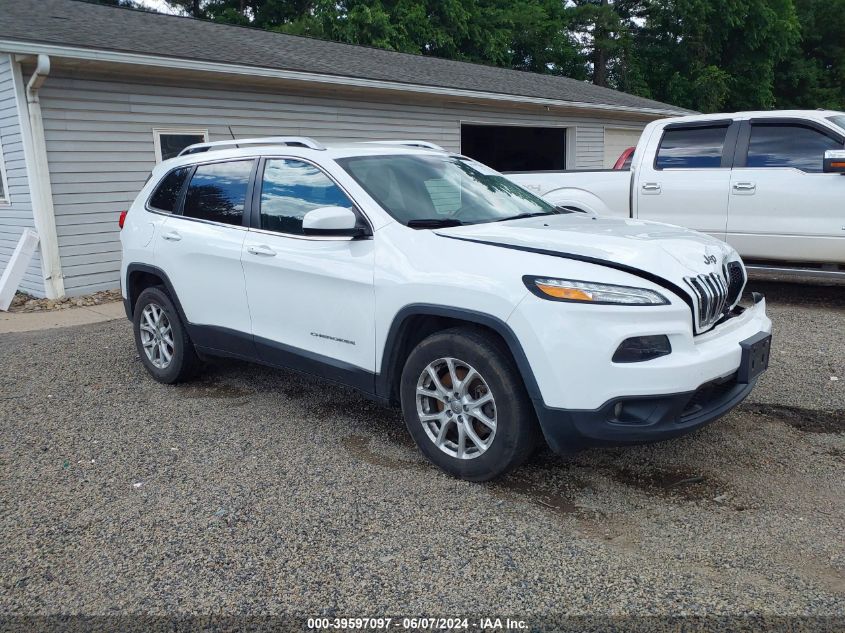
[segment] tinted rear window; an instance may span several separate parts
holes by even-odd
[[[152,195],[149,200],[149,206],[154,209],[171,213],[175,211],[179,196],[186,178],[189,172],[189,168],[183,167],[169,172],[162,180]]]
[[[659,147],[655,165],[658,169],[675,168],[720,168],[725,139],[728,126],[704,127],[667,129],[664,134]]]
[[[187,189],[183,211],[183,216],[234,225],[241,225],[242,221],[248,185],[254,160],[245,160],[198,165]]]

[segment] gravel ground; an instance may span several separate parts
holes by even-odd
[[[751,283],[766,294],[777,333],[771,367],[747,402],[722,420],[690,436],[658,445],[586,452],[567,461],[543,452],[515,474],[491,485],[455,481],[427,464],[412,444],[397,413],[374,405],[356,394],[282,371],[229,362],[212,365],[197,382],[174,388],[149,380],[137,357],[126,321],[0,337],[0,614],[294,614],[298,615],[475,614],[540,618],[549,614],[660,615],[845,616],[845,337],[845,287]]]

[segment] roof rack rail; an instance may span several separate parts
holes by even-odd
[[[431,142],[422,140],[389,140],[385,141],[369,141],[364,143],[367,144],[400,146],[416,147],[446,152],[445,148]]]
[[[276,145],[304,147],[316,150],[326,150],[325,146],[312,139],[307,137],[288,136],[286,137],[267,137],[240,139],[198,143],[189,146],[182,150],[177,156],[181,156],[221,149],[263,145],[272,146]]]

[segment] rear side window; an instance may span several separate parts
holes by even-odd
[[[186,167],[182,167],[169,172],[162,180],[152,195],[149,200],[149,207],[159,211],[173,213],[176,209],[179,197],[186,178],[190,170]]]
[[[291,234],[302,234],[302,221],[305,214],[314,209],[331,206],[353,208],[353,204],[340,188],[324,173],[313,165],[302,161],[287,159],[268,159],[265,164],[261,188],[260,225],[262,229]]]
[[[751,129],[748,153],[746,163],[746,167],[785,167],[798,169],[807,172],[822,172],[824,151],[832,149],[842,149],[843,145],[819,131],[804,126],[787,124],[767,125],[754,124]]]
[[[235,161],[198,165],[187,189],[183,211],[183,216],[233,225],[241,225],[250,176],[253,166],[253,160]]]
[[[728,127],[724,126],[714,127],[674,128],[665,130],[658,149],[655,165],[657,169],[678,168],[720,168],[725,139]]]

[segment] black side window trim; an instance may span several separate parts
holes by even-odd
[[[370,237],[373,233],[372,224],[369,219],[349,191],[319,165],[310,160],[298,156],[275,155],[271,156],[263,156],[258,159],[252,182],[252,187],[250,202],[250,219],[249,228],[256,230],[265,231],[272,234],[301,240],[302,235],[269,230],[261,228],[260,207],[261,192],[265,165],[268,160],[286,160],[299,161],[311,165],[317,169],[345,195],[353,205],[352,209],[359,221],[365,224]]]
[[[740,168],[747,168],[747,158],[750,145],[751,128],[755,125],[762,127],[769,126],[794,126],[807,128],[818,132],[845,147],[845,138],[825,126],[809,120],[782,117],[772,117],[768,118],[759,118],[742,121],[742,126],[736,148],[736,156],[733,167]],[[763,169],[797,169],[789,167],[757,167]],[[817,173],[803,170],[798,170],[804,173]]]
[[[239,225],[227,224],[204,219],[184,216],[183,211],[188,188],[197,168],[204,165],[219,163],[238,162],[249,160],[253,162],[248,180],[244,203],[244,210],[242,216],[242,221],[240,226],[244,228],[249,228],[250,218],[252,214],[253,190],[255,187],[257,169],[260,161],[257,157],[241,157],[229,159],[207,161],[190,165],[190,172],[182,186],[177,205],[172,215],[176,215],[185,220],[198,222],[220,226],[237,226]]]
[[[661,136],[653,158],[652,168],[656,171],[663,171],[667,169],[678,170],[701,169],[729,169],[734,166],[735,158],[735,150],[740,129],[739,122],[731,119],[721,119],[687,123],[666,124],[661,132]],[[723,142],[722,153],[719,167],[674,167],[666,168],[657,166],[660,152],[666,133],[670,131],[699,129],[704,128],[726,128],[725,138]]]

